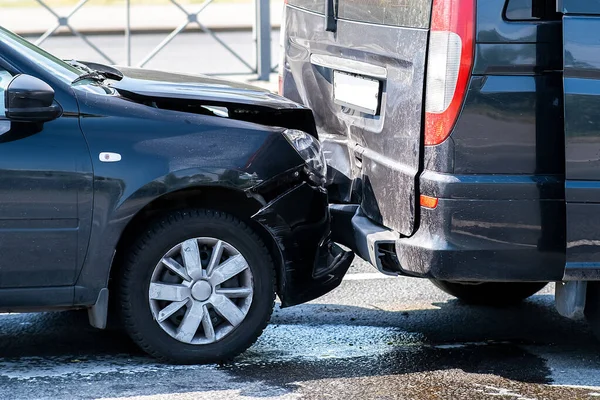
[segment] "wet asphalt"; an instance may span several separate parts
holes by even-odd
[[[384,278],[362,263],[357,263],[339,289],[311,303],[287,309],[275,309],[271,324],[256,344],[229,365],[189,366],[160,365],[139,350],[119,330],[101,331],[88,326],[85,312],[0,315],[0,399],[77,399],[100,398],[175,399],[297,399],[488,399],[583,399],[600,397],[600,347],[585,324],[563,319],[554,311],[552,286],[519,306],[500,309],[467,306],[437,290],[428,281],[406,278]]]

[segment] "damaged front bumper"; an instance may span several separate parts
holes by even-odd
[[[351,264],[355,253],[345,251],[330,240],[331,223],[327,193],[324,188],[314,186],[306,182],[302,182],[272,200],[257,213],[252,218],[266,229],[274,239],[281,257],[278,278],[278,293],[283,307],[292,306],[312,300],[329,292],[339,285]]]

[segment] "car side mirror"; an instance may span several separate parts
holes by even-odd
[[[42,123],[51,121],[59,117],[62,113],[62,109],[54,100],[55,92],[47,83],[35,77],[28,75],[20,74],[13,78],[9,83],[5,92],[5,115],[8,120],[18,122]]]

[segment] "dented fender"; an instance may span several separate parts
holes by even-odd
[[[328,198],[326,190],[322,187],[313,186],[304,181],[271,201],[251,218],[267,230],[277,245],[281,257],[278,293],[284,308],[312,300],[332,290],[340,284],[354,257],[354,253],[344,251],[330,240],[330,228],[331,220],[328,207]]]

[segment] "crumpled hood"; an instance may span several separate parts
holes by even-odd
[[[260,88],[245,84],[233,82],[207,76],[182,74],[118,66],[116,68],[124,74],[123,80],[113,82],[109,85],[125,96],[132,95],[153,98],[176,99],[184,100],[201,101],[215,105],[224,104],[241,104],[260,107],[265,107],[279,110],[286,109],[305,109],[305,107],[287,99]]]
[[[133,101],[145,104],[152,104],[155,108],[190,113],[201,113],[206,114],[206,107],[218,107],[227,109],[226,118],[279,128],[298,129],[318,137],[313,114],[309,108],[260,88],[248,85],[205,76],[180,74],[149,70],[124,67],[116,67],[123,75],[122,80],[114,80],[109,83],[120,95]],[[214,111],[210,111],[208,115],[213,115]]]

